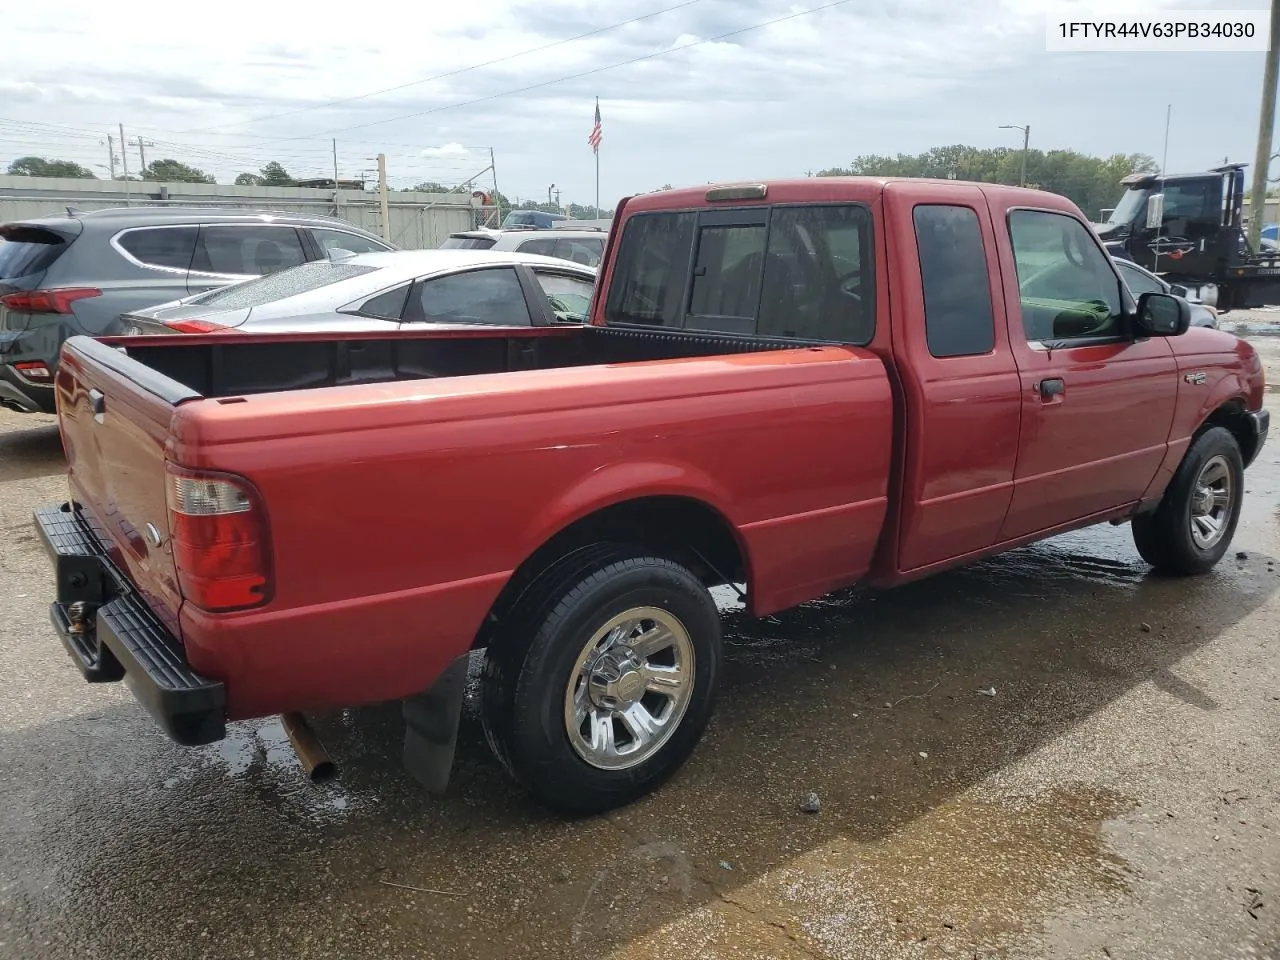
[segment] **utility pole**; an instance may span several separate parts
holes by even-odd
[[[388,191],[385,154],[377,154],[379,182],[379,195],[382,225],[382,237],[391,243],[391,233],[389,219],[389,212]]]
[[[127,142],[124,132],[122,122],[119,126],[120,141],[122,145],[121,157],[125,188],[125,206],[131,206],[128,166],[127,159]]]
[[[155,143],[151,141],[145,141],[143,137],[139,136],[134,142],[138,148],[141,164],[141,169],[144,176],[147,170],[147,163],[145,157],[145,146],[155,146]]]
[[[1277,78],[1280,65],[1280,0],[1271,0],[1271,11],[1269,46],[1266,54],[1258,135],[1250,202],[1251,210],[1248,231],[1249,244],[1255,251],[1259,248],[1264,216],[1276,106]]]
[[[1024,145],[1022,151],[1019,186],[1022,187],[1026,185],[1026,171],[1029,148],[1030,125],[1001,125],[1000,129],[1014,129],[1021,130],[1024,134]]]
[[[492,175],[493,189],[493,199],[496,206],[496,220],[495,227],[500,227],[502,222],[502,210],[496,175],[496,165],[494,157],[494,151],[491,146],[489,149],[491,161],[490,166],[490,170]]]
[[[332,142],[333,163],[334,181],[334,187],[335,191],[339,189],[339,183],[338,162],[337,155],[336,138],[334,138]]]
[[[116,177],[116,159],[114,151],[114,137],[108,134],[107,139],[107,143],[109,150],[109,164],[110,178],[114,181]]]

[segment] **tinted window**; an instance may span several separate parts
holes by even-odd
[[[306,259],[297,231],[292,227],[245,225],[214,225],[201,228],[191,270],[207,273],[251,276],[267,274],[303,263]]]
[[[603,241],[594,239],[559,239],[539,238],[523,242],[518,247],[519,252],[549,256],[579,263],[587,266],[596,267],[602,258],[603,250]]]
[[[1037,211],[1012,211],[1008,217],[1019,285],[1024,328],[1028,341],[1039,341],[1114,336],[1118,330],[1121,307],[1119,283],[1108,258],[1099,247],[1094,236],[1082,223],[1067,215]]]
[[[971,208],[957,206],[926,205],[914,207],[913,215],[924,297],[926,337],[930,353],[937,358],[989,353],[994,348],[994,324],[987,267],[978,217]]]
[[[759,297],[766,231],[766,226],[760,225],[706,226],[700,228],[692,280],[689,315],[699,318],[729,318],[752,321],[756,314]],[[716,329],[741,329],[749,333],[750,324],[725,324],[713,320],[709,323],[690,319],[686,326],[697,327],[710,326]]]
[[[66,247],[66,243],[56,233],[36,228],[6,227],[0,230],[0,280],[4,280],[33,275],[47,269],[58,257]]]
[[[447,239],[440,245],[440,249],[488,249],[494,245],[495,240],[483,237],[458,237],[454,236]]]
[[[520,243],[517,248],[518,252],[546,256],[553,256],[557,241],[550,238],[537,238]]]
[[[594,287],[592,282],[565,275],[536,271],[535,275],[543,291],[547,296],[553,311],[558,319],[573,322],[581,322],[587,318]]]
[[[692,213],[669,214],[641,214],[627,220],[620,242],[614,277],[609,289],[606,313],[608,322],[680,327],[682,318],[681,300],[687,273],[696,215]]]
[[[389,249],[386,245],[372,239],[341,231],[316,228],[312,228],[312,234],[326,256],[337,250],[342,250],[354,253],[381,252]]]
[[[359,309],[360,313],[370,316],[388,319],[400,319],[403,313],[410,287],[407,285],[385,292],[365,302]]]
[[[514,269],[503,268],[470,271],[419,282],[410,304],[408,320],[416,322],[468,323],[529,326],[531,321],[523,291]]]
[[[191,299],[189,302],[219,306],[224,309],[241,309],[254,307],[301,294],[375,271],[375,267],[345,263],[334,263],[325,260],[310,262],[288,270],[219,288]]]
[[[191,264],[196,243],[197,229],[194,225],[168,228],[153,228],[130,230],[119,236],[117,241],[120,247],[136,260],[150,266],[186,271]]]
[[[869,250],[870,217],[865,208],[855,205],[777,207],[772,210],[759,318],[755,331],[764,336],[866,344],[874,333],[873,283]]]
[[[1140,297],[1143,293],[1154,292],[1164,292],[1164,287],[1160,281],[1127,263],[1117,261],[1117,265],[1124,280],[1135,298]]]

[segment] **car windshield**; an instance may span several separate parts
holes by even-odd
[[[255,307],[308,292],[376,271],[377,267],[322,260],[311,262],[261,277],[217,289],[190,299],[187,303],[214,306],[224,309],[242,309]]]
[[[1136,218],[1144,206],[1150,191],[1145,189],[1128,188],[1119,202],[1108,218],[1106,222],[1117,224],[1129,224]]]

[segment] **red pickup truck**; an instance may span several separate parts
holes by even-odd
[[[723,654],[713,586],[742,584],[750,613],[763,616],[857,582],[884,588],[1087,524],[1130,521],[1143,559],[1176,575],[1206,572],[1226,552],[1240,514],[1243,472],[1267,437],[1263,373],[1253,348],[1227,333],[1188,327],[1187,303],[1160,292],[1133,299],[1086,220],[1068,200],[1038,191],[956,182],[832,178],[673,190],[627,199],[618,208],[588,323],[544,328],[356,334],[74,338],[66,342],[55,386],[72,499],[37,511],[36,523],[57,569],[52,621],[87,680],[125,680],[173,739],[191,745],[223,738],[227,720],[402,699],[409,769],[436,790],[448,782],[468,654],[484,648],[481,719],[498,759],[541,801],[568,813],[607,810],[651,790],[689,756],[711,715]]]

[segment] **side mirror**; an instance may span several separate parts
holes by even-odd
[[[1141,335],[1166,337],[1182,335],[1190,326],[1190,306],[1186,301],[1174,295],[1155,292],[1148,292],[1140,296],[1134,325]]]
[[[1146,228],[1151,229],[1157,229],[1161,226],[1163,218],[1163,211],[1164,197],[1162,193],[1160,194],[1153,194],[1148,197],[1146,213]]]

